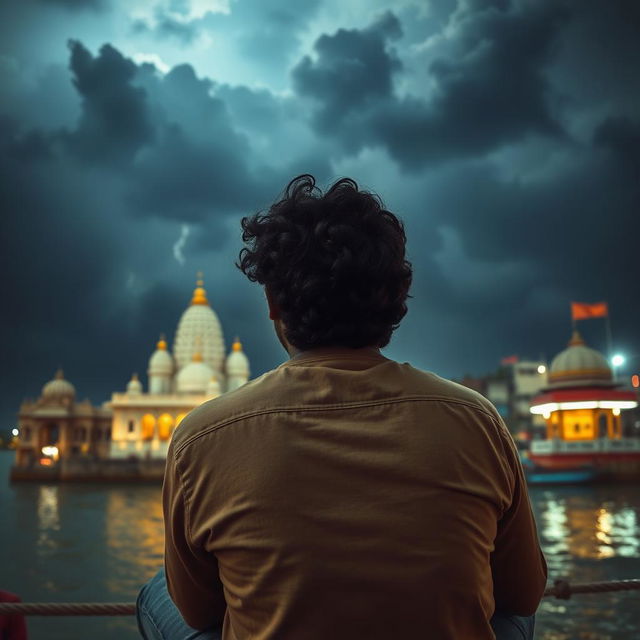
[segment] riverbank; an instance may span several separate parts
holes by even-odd
[[[11,482],[38,482],[55,483],[59,482],[82,483],[86,482],[111,484],[124,483],[143,483],[158,484],[162,482],[165,466],[165,460],[150,459],[146,460],[142,459],[136,460],[72,458],[73,459],[61,460],[49,466],[35,464],[28,466],[12,466],[9,475]]]

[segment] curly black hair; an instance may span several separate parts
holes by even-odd
[[[279,308],[286,338],[295,347],[302,350],[326,346],[358,348],[368,346],[385,346],[407,311],[406,301],[412,277],[411,265],[405,257],[406,238],[402,222],[386,209],[377,195],[359,190],[356,182],[348,178],[339,179],[323,194],[316,186],[314,176],[303,174],[290,181],[282,198],[268,210],[242,219],[243,240],[247,246],[241,250],[237,265],[250,280],[264,285]]]

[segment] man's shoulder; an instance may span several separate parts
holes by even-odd
[[[258,416],[279,412],[304,409],[317,394],[310,388],[317,379],[314,374],[309,375],[306,367],[289,366],[285,364],[247,383],[235,391],[228,392],[197,407],[180,424],[173,435],[173,449],[179,451],[202,435],[241,421]],[[444,403],[463,405],[495,421],[499,421],[496,410],[488,400],[473,390],[429,372],[418,369],[409,364],[386,360],[373,374],[383,394],[374,393],[366,384],[364,390],[369,400],[374,403],[388,400]],[[368,402],[340,392],[338,397],[330,396],[344,406]]]
[[[402,365],[410,382],[406,391],[412,391],[417,395],[423,395],[437,401],[464,404],[487,414],[494,419],[498,417],[496,409],[488,399],[478,392],[463,385],[441,377],[434,373],[418,369],[407,363]]]
[[[198,406],[186,416],[175,431],[172,439],[174,449],[178,450],[191,441],[204,430],[212,430],[249,416],[262,413],[269,410],[273,405],[273,394],[277,391],[279,384],[279,367],[266,373],[248,382],[238,389],[223,394]]]

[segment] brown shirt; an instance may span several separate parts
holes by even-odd
[[[479,394],[433,375],[387,359],[374,350],[318,350],[301,354],[261,377],[192,411],[175,432],[168,455],[164,489],[166,540],[165,564],[169,593],[189,625],[201,629],[224,620],[223,639],[339,640],[429,637],[433,639],[493,639],[489,622],[495,607],[525,616],[535,612],[546,583],[546,570],[515,445],[493,406]]]

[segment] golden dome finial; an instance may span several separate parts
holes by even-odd
[[[233,343],[232,348],[232,352],[237,352],[242,351],[242,344],[240,341],[238,336],[236,336]]]
[[[193,294],[191,305],[207,305],[209,304],[206,296],[206,292],[204,288],[203,274],[200,270],[197,275],[196,287]]]
[[[63,370],[60,366],[56,371],[55,375],[55,379],[58,380],[62,380],[64,379],[64,375]]]
[[[576,328],[574,330],[568,346],[580,346],[585,345],[585,342],[581,335]]]
[[[139,381],[137,373],[133,373],[132,376],[131,381]]]
[[[158,341],[156,346],[158,350],[161,350],[166,351],[167,349],[167,344],[164,333],[161,333],[160,336],[159,341]]]

